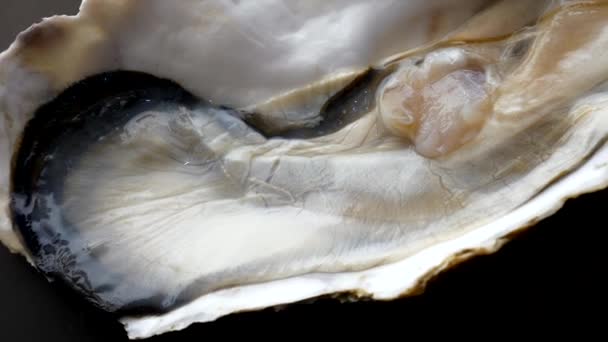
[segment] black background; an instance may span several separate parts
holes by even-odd
[[[194,325],[183,331],[153,338],[148,341],[190,341],[214,340],[214,333],[223,339],[245,334],[250,338],[290,338],[294,336],[325,336],[327,331],[342,334],[371,333],[375,335],[394,334],[405,339],[418,332],[428,337],[447,333],[478,337],[482,330],[493,329],[495,336],[507,332],[528,332],[532,329],[547,335],[569,330],[581,334],[596,332],[605,340],[606,314],[606,263],[608,255],[605,238],[608,225],[608,190],[570,200],[562,210],[519,236],[493,255],[475,258],[445,273],[430,283],[425,294],[389,302],[365,302],[341,304],[331,300],[323,300],[310,304],[295,304],[277,312],[272,309],[229,316],[212,323]],[[111,316],[95,310],[64,289],[45,280],[21,258],[0,247],[0,341],[117,341],[128,340],[120,324]],[[72,14],[76,12],[79,1],[0,0],[0,49],[5,49],[17,33],[42,17],[55,13]],[[276,328],[285,328],[290,334],[280,333]]]

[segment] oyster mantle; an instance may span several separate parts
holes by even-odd
[[[125,316],[122,320],[131,337],[145,337],[238,312],[278,305],[331,293],[348,292],[377,299],[391,299],[417,290],[424,281],[461,259],[498,250],[510,234],[556,212],[568,198],[605,188],[608,184],[605,70],[584,58],[603,58],[605,5],[600,1],[576,1],[556,7],[533,9],[520,0],[481,7],[483,1],[467,1],[455,13],[446,0],[432,3],[449,13],[442,29],[396,39],[400,19],[428,16],[429,1],[398,2],[372,9],[363,2],[330,2],[297,9],[304,21],[298,27],[284,21],[277,35],[260,21],[289,10],[272,1],[256,10],[252,2],[225,8],[220,1],[191,1],[169,8],[166,2],[148,2],[144,12],[139,1],[86,1],[76,17],[55,17],[27,30],[0,59],[0,145],[6,152],[1,155],[0,203],[7,213],[0,216],[0,238],[10,248],[25,255],[39,269],[48,266],[61,276],[84,269],[84,288],[110,309],[120,309],[162,293],[154,306],[159,312],[146,316]],[[106,133],[78,155],[64,139],[49,145],[78,156],[63,177],[34,178],[51,186],[50,195],[61,194],[57,215],[66,219],[86,247],[84,254],[50,252],[51,259],[41,260],[30,240],[17,217],[29,218],[31,206],[19,196],[16,170],[30,162],[28,143],[42,137],[33,124],[50,125],[63,109],[69,120],[88,119],[62,105],[48,113],[39,106],[56,101],[70,86],[79,87],[115,69],[133,70],[176,82],[180,91],[204,102],[191,106],[171,96],[172,106],[152,107],[110,120],[120,134]],[[416,139],[429,116],[410,118],[394,104],[390,85],[402,87],[415,78],[430,83],[433,72],[450,75],[465,70],[428,91],[459,87],[479,104],[470,110],[486,113],[485,96],[490,96],[494,116],[443,132],[435,146]],[[314,131],[326,103],[369,68],[393,68],[388,78],[360,91],[379,91],[372,106],[355,108],[347,121],[331,132],[306,139],[271,137],[267,130],[304,125]],[[553,19],[583,12],[587,19],[578,45],[553,47],[542,38],[564,37],[578,23]],[[335,44],[339,30],[330,34],[333,45],[322,39],[334,22],[354,23],[349,15],[362,14],[369,20],[353,24],[354,34]],[[483,26],[497,14],[520,17],[522,9],[534,17],[513,27]],[[375,31],[370,18],[379,15],[388,16],[386,29]],[[81,258],[91,256],[112,272],[97,272]],[[136,96],[136,101],[155,100],[150,80],[141,88],[147,97]],[[54,154],[39,154],[35,158],[52,170]],[[558,56],[555,69],[538,67],[548,56]],[[151,159],[141,147],[158,147],[160,159]],[[546,79],[559,81],[552,92],[546,92]],[[120,173],[130,164],[146,173]],[[154,224],[183,213],[178,220],[162,225]],[[329,20],[332,6],[345,8]],[[49,219],[50,230],[57,233],[60,225]],[[468,137],[452,145],[452,135]],[[159,206],[148,199],[170,199]],[[115,113],[121,114],[125,107],[119,100]],[[271,123],[258,132],[255,123]],[[445,65],[442,56],[457,56]],[[49,246],[58,246],[51,233]],[[527,93],[517,92],[522,83]]]

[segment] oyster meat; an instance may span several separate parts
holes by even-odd
[[[332,1],[84,0],[77,15],[50,17],[22,32],[0,59],[0,241],[49,278],[64,282],[99,308],[119,314],[130,338],[144,338],[238,312],[282,305],[334,293],[387,301],[419,290],[427,280],[458,261],[498,250],[514,233],[556,212],[568,198],[608,187],[608,1],[575,1],[482,0]]]

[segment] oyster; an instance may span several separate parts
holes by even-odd
[[[0,55],[0,238],[7,247],[23,255],[47,277],[64,281],[96,305],[120,315],[130,338],[143,338],[244,310],[253,310],[338,293],[389,300],[418,290],[428,279],[461,259],[497,250],[512,233],[556,212],[567,198],[608,186],[608,63],[602,63],[608,43],[608,3],[601,1],[428,1],[239,1],[113,1],[84,0],[78,15],[51,17],[23,32],[9,49]]]

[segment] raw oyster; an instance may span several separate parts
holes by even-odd
[[[384,1],[320,1],[298,2],[274,1],[88,1],[84,2],[77,17],[53,17],[25,31],[0,58],[0,177],[0,238],[10,248],[24,255],[47,276],[63,280],[101,307],[121,314],[130,337],[142,338],[236,312],[289,303],[326,294],[346,292],[388,300],[415,291],[425,280],[461,259],[497,250],[509,235],[555,212],[568,197],[605,188],[608,183],[608,126],[605,51],[608,44],[608,5],[603,1]]]

